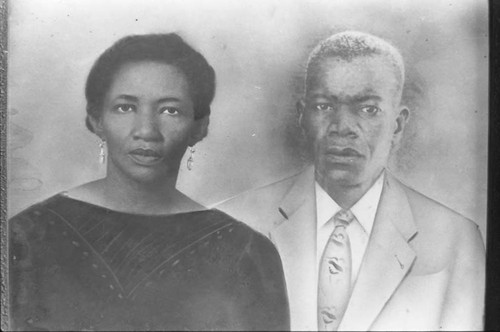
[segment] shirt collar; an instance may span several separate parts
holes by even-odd
[[[385,174],[384,170],[372,186],[370,188],[350,209],[366,233],[370,235],[372,230],[376,214],[382,191]],[[330,220],[341,208],[328,194],[316,181],[315,185],[317,218],[317,227],[318,229]]]

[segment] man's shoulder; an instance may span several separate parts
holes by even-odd
[[[245,222],[263,233],[267,233],[267,226],[272,224],[271,220],[277,216],[279,206],[283,199],[295,184],[296,185],[306,174],[312,172],[309,167],[293,173],[278,180],[246,191],[218,203],[214,207],[224,212],[238,220]]]
[[[451,208],[424,194],[396,179],[397,183],[404,191],[408,201],[418,233],[417,237],[424,238],[431,234],[442,242],[443,246],[453,246],[463,244],[469,242],[477,242],[480,237],[479,227],[474,221],[464,216]]]
[[[410,187],[397,180],[398,184],[403,190],[406,197],[416,230],[416,234],[409,239],[409,244],[418,257],[411,273],[415,275],[427,275],[434,274],[445,270],[452,275],[462,274],[463,267],[467,266],[468,273],[480,278],[485,265],[485,252],[484,243],[478,225],[473,221],[441,203]]]
[[[397,179],[398,184],[403,188],[407,197],[414,216],[418,219],[427,219],[431,218],[440,220],[440,222],[450,222],[462,224],[467,224],[471,226],[477,227],[475,222],[442,203],[417,190],[410,186],[404,184],[401,180]]]

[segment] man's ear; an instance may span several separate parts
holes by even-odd
[[[203,116],[205,117],[195,120],[189,141],[189,146],[193,146],[197,143],[199,142],[206,137],[208,133],[209,117],[210,116]]]
[[[396,127],[394,133],[394,138],[393,143],[398,143],[400,140],[410,116],[410,112],[408,108],[405,106],[401,106],[399,110],[399,113],[396,118]]]

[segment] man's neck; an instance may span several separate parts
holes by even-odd
[[[366,181],[362,183],[353,185],[338,183],[338,181],[333,181],[327,177],[322,176],[316,172],[316,180],[318,183],[339,206],[344,209],[350,209],[373,185],[379,177],[384,170],[382,170],[379,174],[369,181]]]

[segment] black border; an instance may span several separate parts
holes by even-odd
[[[500,173],[499,169],[500,161],[500,93],[499,89],[500,83],[500,57],[498,56],[500,47],[500,1],[489,0],[489,37],[490,47],[489,70],[489,127],[488,182],[488,210],[486,258],[486,275],[485,330],[489,331],[494,330],[500,330],[500,273],[500,240],[500,226],[499,222],[500,216],[499,200],[500,196],[500,190],[496,189],[500,187]]]
[[[7,220],[7,176],[6,172],[7,158],[7,145],[6,141],[7,131],[7,61],[8,29],[8,17],[7,0],[0,0],[0,230],[1,252],[1,330],[6,331],[9,326],[8,279],[8,271]]]

